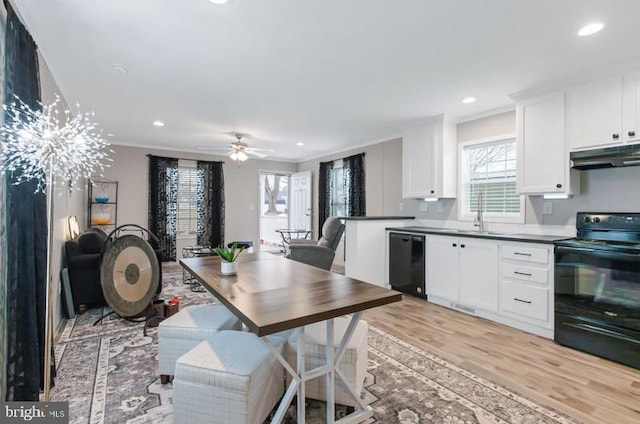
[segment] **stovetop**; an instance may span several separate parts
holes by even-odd
[[[609,251],[613,251],[623,253],[640,254],[640,243],[627,243],[616,241],[598,240],[575,238],[571,239],[561,240],[554,243],[555,245],[560,246],[598,250]]]
[[[554,244],[561,246],[635,254],[640,254],[640,213],[601,213],[579,212],[576,219],[577,237],[572,239],[558,241]]]

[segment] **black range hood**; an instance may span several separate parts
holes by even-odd
[[[572,168],[582,170],[617,167],[634,166],[640,165],[640,144],[617,146],[613,147],[590,150],[574,152],[570,152],[570,158],[572,162]]]

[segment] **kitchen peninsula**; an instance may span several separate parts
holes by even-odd
[[[345,237],[345,276],[365,281],[383,287],[387,287],[386,276],[386,228],[390,226],[402,226],[409,225],[415,221],[415,216],[367,216],[363,217],[342,217],[346,224]]]

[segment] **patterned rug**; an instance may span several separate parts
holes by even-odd
[[[52,391],[52,401],[69,401],[70,419],[71,424],[136,423],[173,423],[171,398],[172,384],[162,385],[156,372],[157,354],[157,330],[152,327],[144,337],[141,323],[133,323],[112,315],[107,316],[97,326],[92,324],[109,308],[92,310],[67,322],[56,345],[58,369],[55,387]],[[367,422],[411,424],[416,423],[478,424],[495,423],[531,424],[556,423],[577,423],[577,421],[541,406],[424,351],[416,348],[370,325],[369,340],[369,365],[363,398],[373,409],[375,417]],[[181,309],[189,305],[215,302],[209,294],[191,291],[189,284],[183,284],[181,267],[174,263],[164,265],[162,299],[171,299],[174,295],[179,297]],[[311,401],[307,405],[307,423],[323,423],[324,403]],[[291,406],[286,422],[295,423],[295,409]]]

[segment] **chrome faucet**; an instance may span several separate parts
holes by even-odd
[[[483,192],[479,192],[478,194],[477,201],[477,213],[476,217],[474,221],[474,226],[477,227],[480,232],[484,232],[485,230],[485,226],[483,216]]]

